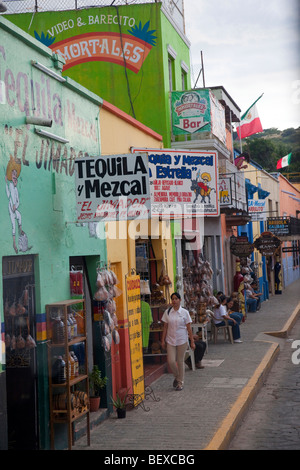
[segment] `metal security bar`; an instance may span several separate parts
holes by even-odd
[[[5,15],[25,13],[33,13],[51,11],[79,10],[91,8],[97,8],[113,6],[119,6],[139,4],[162,3],[163,9],[178,26],[181,31],[185,34],[184,17],[184,0],[3,0],[2,2],[6,7]]]

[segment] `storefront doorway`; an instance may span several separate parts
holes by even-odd
[[[37,389],[36,336],[34,256],[13,256],[3,258],[3,268],[2,272],[5,334],[6,356],[6,389],[8,449],[13,450],[34,450],[38,448]]]

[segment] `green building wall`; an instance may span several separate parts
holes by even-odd
[[[37,37],[54,51],[59,51],[71,57],[71,52],[78,57],[76,64],[66,69],[63,73],[109,102],[113,104],[163,136],[165,147],[170,147],[171,140],[170,127],[170,109],[168,59],[168,49],[175,51],[176,58],[172,57],[174,73],[174,90],[182,90],[182,63],[187,64],[186,77],[187,88],[190,88],[190,67],[189,43],[186,37],[177,31],[163,12],[161,3],[151,3],[151,4],[116,6],[57,12],[37,12],[34,17],[30,14],[9,15],[9,19],[31,35]],[[116,54],[123,48],[127,59],[125,68],[122,53]],[[142,59],[135,63],[138,57]]]
[[[90,278],[95,280],[97,259],[106,262],[106,243],[103,225],[99,225],[100,239],[90,235],[88,224],[76,224],[75,159],[88,155],[99,155],[101,151],[99,121],[99,111],[103,100],[69,78],[63,83],[33,66],[32,61],[38,61],[60,76],[59,62],[50,49],[11,23],[6,18],[0,17],[0,135],[0,212],[1,216],[0,233],[0,263],[2,271],[4,257],[11,257],[15,260],[31,254],[34,258],[37,360],[40,446],[46,449],[49,445],[48,380],[47,363],[47,343],[45,309],[45,304],[70,298],[69,263],[70,257],[79,256],[94,260],[93,267],[89,262]],[[9,192],[11,176],[8,168],[12,164],[18,173],[17,186],[19,198],[18,210],[21,217],[21,227],[27,237],[27,243],[21,244],[19,222],[15,219],[16,228],[15,245],[13,237],[12,216],[9,210]],[[5,396],[5,379],[6,367],[4,317],[4,306],[6,295],[0,282],[1,353],[0,360],[1,396]],[[26,124],[26,117],[33,115],[53,120],[52,128]],[[40,128],[66,139],[67,144],[37,134],[34,128]],[[6,419],[1,419],[0,436],[5,434]],[[0,407],[0,414],[5,418],[4,403]]]

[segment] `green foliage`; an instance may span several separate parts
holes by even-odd
[[[275,172],[279,171],[282,173],[300,172],[300,127],[297,129],[291,128],[281,131],[275,128],[266,129],[263,133],[253,135],[243,140],[243,151],[247,151],[250,155],[251,160],[259,164],[268,172]],[[279,170],[276,169],[277,161],[291,152],[292,156],[290,165]],[[237,150],[239,147],[239,142],[235,141]]]
[[[89,374],[89,378],[90,394],[92,396],[99,396],[100,394],[100,390],[104,388],[106,386],[107,382],[107,377],[101,377],[101,372],[98,367],[97,365],[94,365],[92,370]]]
[[[123,409],[126,407],[126,403],[128,392],[124,395],[124,396],[122,399],[118,393],[116,393],[116,398],[111,397],[112,403],[113,406],[117,409]]]

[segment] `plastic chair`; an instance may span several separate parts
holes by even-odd
[[[195,361],[194,350],[192,350],[189,343],[188,342],[188,347],[185,353],[184,361],[185,360],[186,360],[189,356],[191,360],[192,370],[194,371],[196,370],[195,365]]]
[[[215,318],[213,312],[209,310],[207,312],[211,318],[211,337],[214,341],[215,345],[217,343],[218,333],[219,331],[223,330],[224,334],[224,340],[226,341],[227,337],[229,342],[230,341],[233,345],[233,341],[232,326],[228,324],[228,320],[224,319],[225,325],[217,327],[215,323]]]

